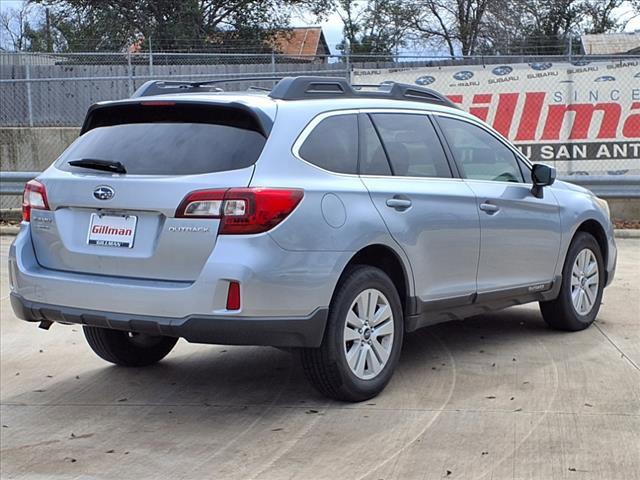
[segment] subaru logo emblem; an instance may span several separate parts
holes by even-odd
[[[105,185],[97,187],[94,191],[93,195],[96,199],[101,200],[109,200],[114,197],[115,193],[115,191],[110,187]]]
[[[461,81],[465,81],[470,79],[474,76],[473,72],[469,71],[462,71],[455,73],[453,76],[454,79]]]
[[[509,66],[503,65],[505,66],[501,66],[495,67],[492,71],[492,73],[497,76],[502,76],[510,74],[513,70],[513,68]]]
[[[425,76],[418,77],[414,82],[418,85],[428,85],[436,81],[435,77],[429,75],[425,75]]]

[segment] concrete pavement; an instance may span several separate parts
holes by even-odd
[[[536,305],[514,308],[495,314],[424,329],[408,337],[398,370],[388,388],[372,401],[350,405],[325,400],[307,384],[295,356],[272,348],[191,345],[181,340],[167,359],[156,366],[142,369],[122,369],[103,362],[88,349],[80,327],[54,325],[49,332],[15,319],[8,303],[7,254],[10,237],[1,237],[0,473],[6,479],[257,479],[562,479],[627,480],[640,478],[640,239],[620,239],[617,279],[606,291],[598,323],[585,331],[571,334],[552,331],[545,326]]]

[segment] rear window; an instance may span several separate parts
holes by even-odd
[[[185,175],[209,173],[245,168],[254,164],[260,155],[266,139],[248,113],[235,111],[230,114],[229,108],[222,109],[187,106],[157,107],[128,106],[121,108],[107,109],[105,113],[96,112],[99,117],[91,119],[90,129],[74,142],[63,154],[56,164],[58,168],[68,171],[87,172],[86,168],[70,166],[68,161],[88,159],[116,161],[123,164],[128,174],[153,175]]]

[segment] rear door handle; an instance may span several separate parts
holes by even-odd
[[[487,212],[488,214],[492,214],[498,211],[499,211],[499,207],[496,205],[489,203],[485,202],[485,203],[480,204],[479,208],[483,211]]]
[[[412,204],[411,200],[407,199],[397,198],[393,198],[387,199],[386,204],[389,207],[393,208],[397,210],[404,210],[409,208]]]

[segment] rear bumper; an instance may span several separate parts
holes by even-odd
[[[176,319],[170,318],[87,310],[39,303],[26,300],[15,293],[11,293],[10,298],[12,307],[17,317],[30,322],[57,322],[71,324],[76,324],[134,332],[185,338],[188,342],[197,343],[239,345],[266,345],[282,347],[318,347],[322,341],[328,313],[326,308],[318,309],[309,316],[301,317],[242,317],[194,315]]]

